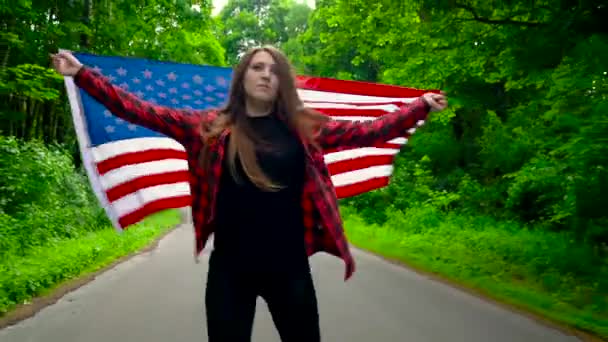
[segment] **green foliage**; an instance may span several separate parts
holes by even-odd
[[[28,98],[42,101],[49,100],[53,100],[59,98],[59,92],[56,87],[62,79],[59,75],[50,69],[42,67],[38,65],[30,64],[22,64],[15,67],[8,68],[2,72],[2,78],[0,81],[0,93],[6,93],[10,91],[14,91]]]
[[[381,223],[388,218],[382,208],[392,207],[402,211],[429,204],[445,211],[486,214],[505,219],[515,219],[544,228],[569,232],[581,243],[591,243],[602,251],[608,241],[608,211],[608,192],[606,188],[606,171],[608,164],[608,33],[602,25],[607,9],[595,1],[570,2],[566,1],[507,2],[491,3],[476,0],[464,2],[419,0],[406,3],[334,0],[320,2],[310,18],[307,31],[298,37],[303,64],[301,70],[323,76],[366,80],[427,89],[440,88],[449,94],[451,109],[443,113],[431,115],[431,120],[411,138],[398,156],[390,186],[386,189],[343,201],[359,210],[369,222]]]
[[[349,240],[355,245],[404,262],[412,266],[435,273],[499,299],[537,313],[554,320],[608,338],[608,296],[608,262],[591,247],[577,243],[561,233],[530,229],[513,221],[499,220],[489,216],[453,214],[446,214],[432,205],[423,205],[405,211],[387,210],[384,224],[370,224],[354,209],[344,206],[342,211]]]
[[[0,257],[11,255],[26,255],[31,248],[44,245],[58,239],[78,237],[89,232],[107,228],[109,221],[93,195],[85,175],[80,171],[75,170],[70,156],[61,148],[48,148],[39,142],[24,142],[11,137],[0,137]]]
[[[0,3],[0,15],[3,19],[2,24],[0,58],[0,134],[27,139],[70,144],[76,141],[62,77],[50,70],[50,53],[55,53],[60,49],[108,55],[129,56],[198,64],[224,65],[225,58],[224,51],[216,35],[218,22],[211,18],[211,1],[197,1],[198,11],[192,8],[193,1],[152,0],[148,1],[110,0],[106,1],[21,1]],[[76,144],[72,144],[74,156],[78,156]]]
[[[37,141],[25,141],[10,137],[0,137],[0,316],[15,306],[47,291],[60,283],[104,266],[123,256],[133,252],[147,244],[161,233],[166,231],[179,222],[179,212],[167,211],[153,216],[136,225],[122,234],[117,234],[91,190],[85,175],[74,167],[72,157],[60,146],[48,147]]]
[[[32,248],[26,256],[13,255],[2,257],[0,263],[0,317],[6,313],[16,305],[27,303],[33,297],[45,294],[63,282],[71,280],[89,272],[94,272],[112,263],[116,260],[139,250],[173,227],[179,222],[180,215],[176,210],[170,210],[152,215],[123,233],[119,234],[110,226],[106,226],[101,230],[84,234],[78,238],[57,240],[52,243]],[[3,227],[2,214],[0,214],[0,228]]]
[[[608,35],[604,23],[608,9],[595,1],[509,2],[421,0],[405,3],[334,0],[318,2],[306,32],[299,36],[301,70],[315,75],[372,81],[426,89],[440,88],[448,93],[451,109],[432,116],[428,123],[414,134],[396,158],[394,172],[389,187],[342,201],[347,232],[352,243],[436,273],[571,326],[608,338],[608,263],[608,103]]]
[[[219,15],[222,25],[220,32],[221,41],[226,53],[226,61],[228,65],[235,65],[243,53],[250,48],[265,45],[272,45],[284,49],[287,54],[297,53],[298,45],[292,42],[298,35],[305,31],[309,14],[311,10],[307,5],[297,3],[293,0],[261,0],[257,1],[241,0],[229,0]]]

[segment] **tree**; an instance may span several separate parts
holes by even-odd
[[[348,201],[355,204],[359,201],[380,211],[389,205],[399,203],[401,210],[431,199],[436,190],[460,194],[459,200],[449,209],[471,209],[500,217],[513,218],[549,228],[575,232],[578,238],[608,243],[607,216],[598,206],[608,207],[606,172],[607,106],[608,31],[602,21],[608,9],[598,1],[513,1],[505,2],[426,0],[404,3],[389,1],[380,2],[331,0],[318,2],[307,29],[298,39],[303,70],[315,75],[372,81],[427,89],[440,88],[448,92],[451,99],[451,110],[431,117],[427,133],[414,136],[399,156],[393,181],[387,190],[365,195]],[[424,169],[432,173],[422,181],[429,190],[425,194],[410,190],[420,187],[421,175],[428,175]]]
[[[243,53],[252,47],[264,45],[272,45],[281,48],[289,41],[305,30],[307,26],[307,19],[311,10],[306,4],[297,4],[292,0],[259,0],[255,1],[241,0],[230,0],[218,16],[222,23],[221,36],[222,44],[226,51],[226,60],[229,65],[235,65]]]
[[[211,4],[207,1],[198,1],[200,11],[193,10],[191,1],[156,0],[143,2],[120,0],[98,1],[36,2],[25,0],[10,4],[4,2],[0,7],[0,15],[4,18],[0,38],[8,46],[0,52],[3,67],[0,71],[0,132],[4,135],[11,135],[23,138],[71,144],[75,149],[76,144],[61,78],[49,68],[49,53],[57,52],[58,48],[111,55],[135,56],[181,62],[222,65],[225,58],[223,49],[214,35],[215,23],[211,18]]]

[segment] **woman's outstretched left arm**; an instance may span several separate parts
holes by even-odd
[[[411,103],[400,108],[397,111],[386,114],[373,120],[358,122],[343,120],[330,120],[319,128],[317,136],[317,142],[322,149],[351,148],[371,146],[384,143],[390,140],[404,136],[409,129],[416,127],[419,121],[425,121],[430,111],[436,111],[444,109],[448,104],[443,94],[426,93]]]

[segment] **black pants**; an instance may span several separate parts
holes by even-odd
[[[283,342],[320,342],[320,333],[318,311],[316,295],[309,266],[299,267],[295,270],[283,271],[241,271],[232,263],[225,262],[212,253],[210,260],[205,299],[208,337],[208,342],[251,342],[252,327],[255,313],[257,296],[261,296],[266,302],[278,332]]]

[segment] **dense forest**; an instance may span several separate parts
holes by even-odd
[[[409,1],[317,0],[314,9],[292,0],[230,0],[217,16],[212,16],[212,1],[162,0],[73,0],[61,4],[56,1],[19,0],[15,3],[1,2],[0,99],[0,255],[26,254],[30,244],[77,235],[68,227],[108,223],[88,190],[85,175],[80,169],[79,153],[62,79],[50,69],[49,54],[59,49],[191,63],[232,66],[248,47],[271,43],[285,51],[300,74],[384,83],[418,88],[443,90],[449,95],[450,109],[437,114],[411,139],[398,156],[390,187],[341,201],[346,215],[363,225],[401,229],[404,237],[449,221],[452,230],[441,230],[442,240],[467,229],[480,232],[489,226],[501,228],[492,241],[484,240],[484,235],[466,235],[471,249],[504,263],[525,264],[525,270],[502,279],[529,280],[537,288],[580,311],[567,319],[556,314],[551,318],[608,337],[608,110],[608,6],[601,0],[482,1],[478,0],[415,0]],[[496,243],[522,234],[516,244]],[[55,220],[51,234],[41,219]],[[50,191],[59,182],[62,192]]]

